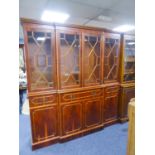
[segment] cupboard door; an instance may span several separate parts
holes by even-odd
[[[118,81],[118,75],[119,61],[120,45],[120,35],[113,35],[109,34],[109,36],[105,35],[104,44],[104,81],[105,83],[110,82]]]
[[[118,110],[118,96],[116,95],[112,96],[110,96],[105,98],[105,108],[104,106],[105,110],[105,114],[104,117],[105,121],[111,120],[117,118]]]
[[[79,102],[70,103],[64,104],[66,105],[61,105],[62,125],[62,134],[64,135],[73,134],[71,133],[76,133],[78,131],[82,130],[82,105],[79,100]]]
[[[26,48],[27,67],[28,71],[28,77],[29,91],[37,91],[50,89],[54,89],[55,87],[55,49],[54,45],[55,45],[54,33],[53,29],[49,29],[49,26],[48,28],[36,25],[29,25],[26,30],[26,34],[25,32],[26,38],[26,43],[27,41]]]
[[[117,120],[118,116],[118,102],[119,90],[120,90],[119,86],[113,86],[105,88],[105,93],[104,108],[104,118],[105,122],[109,122]]]
[[[81,78],[80,79],[81,73],[81,62],[80,58],[81,56],[80,52],[81,52],[80,38],[80,34],[76,32],[68,31],[62,32],[64,31],[61,31],[57,33],[58,43],[59,45],[58,50],[59,56],[60,78],[60,87],[63,88],[79,87],[80,86]]]
[[[128,105],[132,97],[133,99],[135,96],[135,88],[133,87],[129,88],[124,88],[123,93],[124,100],[122,101],[124,101],[123,104],[123,117],[129,117],[127,116],[128,112]]]
[[[101,48],[100,44],[101,40],[101,35],[96,33],[87,33],[83,34],[83,53],[82,51],[83,57],[83,67],[84,85],[87,86],[92,85],[96,85],[101,83]]]
[[[32,129],[33,143],[38,142],[44,141],[52,138],[54,139],[57,135],[58,137],[58,130],[57,123],[58,125],[57,110],[57,106],[49,106],[51,107],[40,108],[31,110],[30,115],[31,113],[31,121]]]
[[[89,100],[84,102],[84,110],[85,108],[84,112],[85,110],[84,115],[84,127],[87,128],[93,127],[101,124],[102,122],[101,120],[102,116],[101,111],[102,107],[102,103],[100,98],[96,99]]]

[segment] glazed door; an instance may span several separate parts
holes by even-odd
[[[120,44],[120,35],[113,34],[107,33],[109,34],[105,34],[104,43],[104,81],[105,83],[110,82],[114,82],[119,80],[118,77],[119,79],[118,75],[119,63]]]
[[[124,71],[123,80],[125,82],[134,82],[135,78],[135,41],[134,37],[130,36],[124,36],[124,45],[125,43],[124,50],[124,69],[123,67]]]
[[[74,31],[64,30],[66,31],[58,30],[57,31],[57,40],[58,46],[59,64],[59,68],[60,88],[71,88],[80,87],[81,83],[81,45],[80,32],[79,34],[76,30]]]
[[[56,73],[55,72],[55,46],[54,31],[51,27],[45,26],[40,26],[36,24],[31,24],[27,25],[24,25],[25,29],[24,35],[25,35],[26,60],[28,75],[28,84],[29,91],[39,91],[44,90],[55,89],[56,85],[54,84],[56,83],[55,78]]]
[[[82,46],[83,62],[82,60],[83,64],[83,85],[86,86],[95,85],[99,85],[101,82],[101,72],[102,74],[101,67],[101,33],[89,32],[85,33],[83,33],[83,48]]]

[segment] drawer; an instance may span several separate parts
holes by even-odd
[[[29,98],[30,107],[42,106],[51,105],[52,103],[52,105],[57,103],[57,94],[51,94],[49,95],[32,96],[30,97]]]
[[[96,97],[102,96],[102,89],[93,89],[95,90],[84,91],[76,92],[64,93],[60,95],[60,101],[63,102],[68,102],[76,100],[88,98],[93,97],[93,98]]]
[[[120,90],[120,86],[109,86],[111,87],[106,87],[105,90],[105,96],[114,95],[112,94],[117,94],[119,91]]]

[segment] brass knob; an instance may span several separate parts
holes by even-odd
[[[70,96],[71,100],[75,99],[75,95],[71,94]]]
[[[96,91],[93,91],[92,94],[94,97],[96,95]]]

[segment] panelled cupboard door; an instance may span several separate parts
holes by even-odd
[[[116,119],[118,115],[118,95],[113,95],[115,96],[109,96],[105,97],[105,105],[104,109],[105,109],[104,117],[105,121],[112,120],[112,119]]]
[[[67,135],[75,133],[81,130],[82,130],[82,103],[80,101],[76,101],[72,103],[67,103],[63,105],[61,105],[61,114],[62,130],[62,135]]]
[[[59,65],[60,84],[60,88],[69,88],[80,87],[81,83],[81,41],[80,32],[76,31],[77,30],[72,31],[66,30],[65,31],[61,30],[57,30],[57,37],[58,49],[59,61],[58,59]]]
[[[82,108],[83,110],[82,105],[83,104],[79,101],[78,101],[71,103],[67,103],[63,105],[61,105],[61,114],[62,130],[62,135],[67,135],[75,133],[78,131],[82,130]]]
[[[94,32],[94,33],[90,31],[87,32],[83,33],[82,39],[83,45],[82,49],[83,61],[82,59],[83,67],[83,72],[84,86],[97,85],[99,85],[101,82],[102,73],[101,68],[101,55],[102,57],[101,50],[101,33]]]
[[[119,80],[119,69],[118,71],[119,67],[119,63],[120,47],[120,35],[116,34],[105,33],[104,36],[104,81],[105,83],[110,82],[114,82]]]
[[[92,97],[92,99],[85,101],[84,102],[84,126],[85,128],[89,128],[94,127],[101,124],[102,122],[102,111],[101,113],[102,106],[102,102],[100,98],[94,99]]]
[[[104,107],[104,118],[105,122],[116,120],[118,117],[118,100],[120,87],[118,86],[111,86],[106,88],[105,89]]]
[[[123,113],[124,117],[129,117],[127,116],[128,112],[128,105],[132,97],[133,99],[135,96],[135,88],[134,87],[130,87],[128,88],[123,88]]]
[[[37,91],[55,89],[55,78],[56,72],[55,74],[56,69],[55,62],[55,41],[54,36],[55,36],[53,28],[48,26],[43,25],[31,24],[27,24],[29,25],[24,25],[25,44],[26,52],[26,59],[28,79],[28,85],[29,91]]]
[[[30,112],[31,116],[32,133],[33,144],[34,143],[39,142],[54,138],[58,136],[58,118],[57,113],[58,115],[57,106],[50,106],[48,107],[40,108],[31,110]]]

